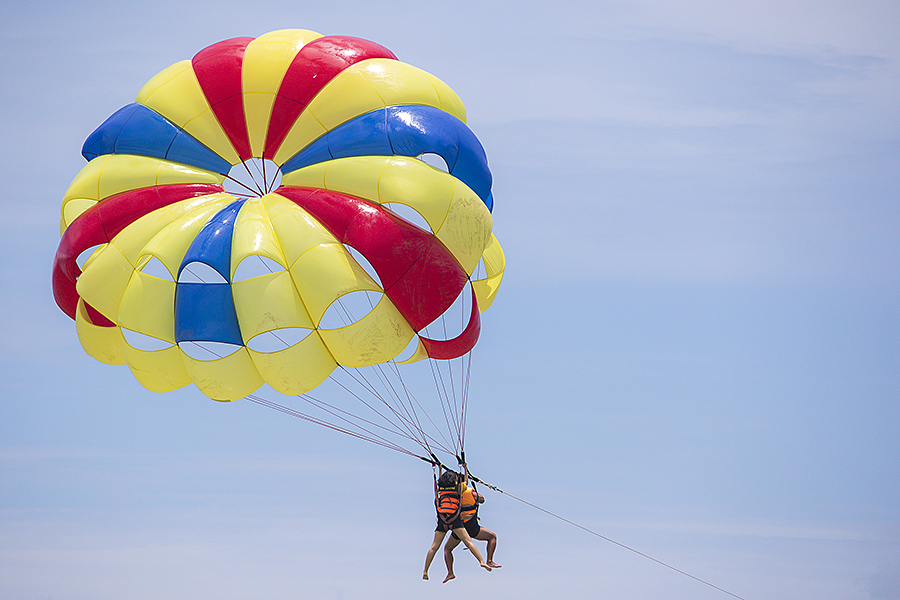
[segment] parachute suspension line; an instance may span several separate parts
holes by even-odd
[[[261,195],[271,193],[275,188],[280,170],[280,166],[275,164],[275,171],[270,179],[267,174],[267,162],[274,162],[269,159],[266,159],[264,151],[259,159],[260,160],[253,160],[254,167],[260,175],[262,184],[263,192]]]
[[[463,390],[462,395],[461,426],[461,442],[460,440],[461,451],[465,450],[465,437],[467,418],[467,410],[468,404],[469,388],[471,376],[472,353],[474,349],[468,352],[462,360],[465,361]]]
[[[436,392],[440,402],[442,411],[447,429],[455,438],[455,444],[449,444],[455,448],[453,454],[458,456],[461,450],[460,435],[460,426],[459,411],[454,408],[455,401],[451,400],[452,386],[449,392],[447,381],[451,379],[453,361],[459,359],[450,359],[448,360],[434,360],[430,362],[430,366],[435,387]],[[445,378],[442,367],[445,362],[448,373]]]
[[[420,444],[422,443],[416,436],[406,419],[392,406],[383,397],[365,377],[359,373],[354,373],[341,366],[343,372],[361,387],[384,404],[399,421],[405,431],[404,435]],[[371,410],[396,428],[400,432],[402,428],[398,424],[391,422],[387,417],[366,401],[358,394],[352,391],[340,381],[334,380],[339,386],[365,406]]]
[[[428,420],[434,428],[440,435],[446,444],[446,447],[441,447],[440,449],[448,453],[450,453],[447,448],[452,446],[452,444],[443,433],[443,432],[434,422],[429,414],[410,391],[404,382],[398,366],[395,362],[390,362],[388,368],[392,369],[394,374],[400,382],[403,388],[411,407],[413,403],[418,406],[420,411]],[[431,453],[430,449],[427,450]]]
[[[387,401],[362,374],[358,372],[352,373],[344,367],[341,367],[342,371],[349,377],[369,393],[382,402],[400,422],[406,430],[406,436],[417,443],[428,451],[428,444],[421,429],[410,423],[409,419]],[[392,422],[359,395],[355,393],[341,382],[335,379],[334,381],[348,393],[387,422]],[[398,425],[391,423],[396,427]]]
[[[390,386],[396,403],[410,416],[408,422],[421,436],[420,444],[429,454],[433,453],[432,445],[444,452],[451,453],[452,444],[447,438],[442,430],[437,426],[406,385],[396,364],[392,364],[393,368],[392,372],[402,388],[407,399],[408,405],[398,393]],[[426,417],[443,441],[443,443],[427,433],[423,427],[419,417],[420,412]],[[383,364],[375,365],[385,380],[391,381],[383,371]],[[419,412],[414,408],[418,404]]]
[[[465,432],[467,420],[468,402],[471,377],[471,372],[473,347],[465,356],[461,362],[466,363],[462,367],[463,390],[461,395],[462,403],[460,418],[461,428],[460,445],[463,452],[465,448]],[[468,278],[470,287],[472,284],[472,278],[480,279],[486,276],[486,270],[483,257],[476,266],[472,273]],[[468,313],[463,306],[460,317],[461,321],[461,327],[465,328],[466,322],[466,317]]]
[[[388,424],[393,426],[393,429],[366,419],[354,414],[329,404],[308,394],[302,394],[298,396],[310,404],[365,433],[367,435],[381,439],[385,439],[383,437],[374,433],[359,423],[361,422],[381,430],[387,433],[398,436],[422,445],[420,441],[399,429],[396,425],[388,421]],[[358,421],[354,423],[351,419]]]
[[[386,419],[384,420],[392,427],[387,427],[369,420],[345,410],[336,407],[316,398],[308,393],[297,395],[306,402],[365,433],[367,436],[379,438],[385,441],[383,437],[374,433],[359,423],[361,422],[393,435],[412,441],[422,446],[422,442],[399,428],[396,424]],[[339,431],[345,431],[346,428],[311,416],[309,420],[328,426]],[[336,382],[355,398],[357,396],[340,383]],[[375,411],[380,417],[385,418],[381,414]],[[354,423],[351,419],[358,421]],[[389,441],[393,445],[397,445]]]
[[[441,406],[447,426],[449,431],[456,434],[457,442],[454,446],[454,450],[453,454],[458,455],[459,453],[458,442],[459,438],[458,431],[457,419],[453,418],[453,413],[446,386],[440,366],[440,361],[433,361],[430,365],[437,392],[441,402]]]
[[[456,390],[458,384],[454,377],[453,368],[455,364],[460,366],[460,370],[462,370],[462,360],[458,357],[448,362],[448,374],[450,382],[450,389],[453,408],[451,414],[454,416],[458,447],[457,457],[464,449],[463,442],[462,430],[463,428],[462,413],[460,405],[460,396]],[[465,303],[461,303],[460,308],[460,331],[465,330]],[[447,338],[447,324],[445,319],[441,319],[445,334]]]
[[[186,266],[185,266],[183,270],[186,271],[192,276],[203,283],[209,283],[209,282],[205,280],[199,275],[192,270],[190,265],[195,263],[190,263]]]
[[[456,388],[454,374],[454,364],[459,363],[459,358],[455,358],[450,360],[447,365],[448,377],[450,384],[450,395],[448,398],[448,406],[453,423],[456,441],[457,456],[462,450],[461,417],[458,394],[455,389]]]
[[[399,407],[403,409],[404,416],[399,414],[397,407],[391,407],[385,399],[375,391],[375,386],[366,378],[364,373],[360,372],[356,373],[365,383],[372,394],[377,396],[382,402],[390,408],[395,415],[402,419],[405,424],[417,432],[421,432],[421,425],[414,410],[411,411],[403,402],[396,390],[387,377],[380,362],[379,364],[373,365],[375,374],[380,383],[387,393],[389,397],[395,398]],[[348,375],[353,376],[349,371]]]
[[[278,176],[279,172],[277,169],[275,173],[274,173],[270,182],[267,179],[267,193],[274,191],[276,188],[276,184],[278,181]]]
[[[383,386],[388,389],[399,406],[401,406],[408,417],[410,425],[416,429],[422,437],[423,447],[427,452],[431,453],[432,449],[428,446],[428,437],[423,429],[419,415],[415,408],[413,401],[418,404],[403,381],[402,376],[395,364],[393,371],[385,372],[384,364],[376,364],[376,372]],[[403,398],[391,382],[390,373],[398,381],[406,397],[407,402],[404,402]],[[427,415],[423,408],[419,405],[421,412]],[[447,442],[446,437],[443,441]]]
[[[449,453],[446,447],[424,432],[412,402],[407,405],[383,369],[383,364],[369,365],[375,369],[385,393],[380,393],[375,384],[368,379],[363,368],[353,369],[341,368],[342,372],[369,395],[379,400],[393,415],[400,424],[393,421],[336,378],[332,377],[332,381],[395,429],[394,433],[415,442],[428,452],[432,452],[431,444]],[[335,315],[346,325],[355,320],[342,299],[337,299]],[[395,376],[402,386],[407,398],[411,397],[408,389],[395,368]],[[372,300],[368,297],[369,305],[373,307]],[[405,431],[399,431],[401,424]]]
[[[278,182],[280,172],[277,165],[274,173],[271,178],[267,172],[267,166],[265,156],[259,159],[253,158],[246,160],[240,162],[250,182],[245,182],[237,177],[243,178],[243,175],[235,176],[230,172],[226,175],[226,179],[247,191],[243,192],[227,190],[234,195],[250,197],[260,197],[274,190],[275,187]],[[251,171],[251,163],[253,167]]]
[[[429,441],[441,450],[448,453],[458,455],[459,451],[447,438],[444,434],[442,428],[437,426],[406,385],[396,363],[391,362],[388,368],[392,370],[390,376],[386,373],[382,364],[373,365],[375,371],[385,390],[395,405],[391,405],[382,395],[378,393],[373,384],[366,377],[362,370],[354,370],[352,373],[346,369],[342,369],[359,385],[369,393],[379,399],[404,425],[411,434],[413,428],[418,434],[418,442],[428,453],[433,454]],[[425,416],[443,440],[444,444],[439,443],[434,437],[426,434],[419,416],[420,411]],[[338,300],[339,313],[345,325],[352,321],[352,317],[342,300]],[[406,402],[391,380],[396,380],[406,396]],[[448,431],[455,431],[444,415]],[[438,389],[442,407],[446,404]],[[374,308],[371,298],[367,297],[370,308]],[[432,368],[437,361],[430,361]],[[401,409],[406,417],[400,414]],[[357,396],[359,400],[365,404],[362,399]],[[419,407],[418,412],[415,405]]]
[[[409,407],[398,394],[395,394],[395,399],[398,404],[413,415],[414,422],[408,423],[419,432],[422,437],[422,442],[419,444],[430,453],[433,451],[428,442],[434,445],[440,450],[448,453],[452,453],[452,445],[443,432],[433,421],[421,405],[402,380],[402,375],[394,364],[394,374],[400,382],[409,401]],[[426,433],[418,417],[419,412],[425,415],[443,441],[442,443],[430,435]],[[415,411],[415,405],[419,405],[419,411]],[[376,365],[380,370],[382,365]]]
[[[269,193],[271,191],[269,185],[266,175],[266,166],[264,156],[260,161],[262,164],[261,171],[263,187],[265,193]],[[259,167],[257,164],[257,168],[259,171]]]
[[[398,428],[395,424],[387,421],[393,427],[389,427],[369,420],[345,410],[339,408],[313,396],[308,393],[304,393],[297,396],[310,404],[361,430],[375,436],[361,425],[350,420],[352,419],[382,430],[387,433],[395,435],[417,442],[419,442],[407,433]]]
[[[257,396],[247,396],[253,402],[357,438],[412,455],[418,456],[383,435],[392,435],[415,443],[434,459],[436,449],[457,457],[464,456],[465,419],[471,364],[471,351],[465,355],[449,360],[433,360],[429,361],[447,429],[456,442],[448,441],[443,428],[438,427],[404,381],[398,365],[394,362],[372,365],[377,382],[366,374],[366,368],[350,369],[340,365],[340,371],[367,394],[380,401],[384,408],[379,409],[377,405],[349,387],[349,383],[333,376],[331,381],[375,414],[384,424],[376,422],[334,406],[306,392],[297,397],[330,416],[322,418],[303,413]],[[345,325],[356,320],[342,299],[336,299],[336,314]],[[443,442],[428,433],[423,426],[423,414]],[[447,336],[447,312],[441,319],[445,339]],[[367,295],[370,308],[374,308],[372,299]],[[446,363],[447,374],[443,373],[442,363]],[[461,324],[464,329],[465,321],[461,316]],[[465,307],[461,305],[461,312],[466,313]],[[454,374],[454,369],[459,369],[459,375]],[[419,456],[428,463],[433,461]],[[248,172],[249,166],[243,163]]]
[[[454,401],[458,401],[456,408],[457,426],[460,454],[464,456],[469,388],[471,377],[472,353],[474,349],[470,349],[466,354],[453,360],[459,369],[458,382],[460,389],[459,396],[454,395]],[[460,330],[464,330],[467,325],[467,320],[471,312],[471,305],[467,308],[463,302],[460,307]],[[451,364],[451,389],[454,388]]]
[[[366,428],[362,423],[381,430],[387,434],[395,435],[413,442],[424,448],[431,454],[431,447],[428,443],[428,439],[441,450],[450,454],[450,451],[432,438],[426,435],[421,439],[411,432],[405,431],[396,423],[388,419],[373,406],[337,379],[331,379],[335,384],[344,389],[346,393],[355,398],[383,419],[388,426],[377,423],[329,404],[307,393],[297,396],[322,411],[364,433],[365,435],[350,433],[357,437],[371,441],[376,438],[396,446],[394,442],[388,442],[381,436]],[[337,425],[336,423],[305,415],[309,421],[324,425],[338,431],[349,432],[346,426]],[[357,380],[348,372],[352,379]],[[397,417],[402,419],[402,415]]]
[[[249,177],[256,185],[256,190],[242,181],[226,173],[226,179],[246,190],[246,193],[238,192],[233,192],[235,195],[251,197],[262,196],[263,193],[246,163],[246,161],[242,161],[242,164]]]
[[[431,365],[433,378],[441,403],[448,429],[454,434],[456,441],[454,445],[455,455],[459,456],[461,449],[459,421],[459,415],[453,378],[453,363],[455,359],[450,359],[445,361],[433,361]],[[444,339],[448,339],[447,331],[446,314],[441,316],[441,325]],[[442,371],[442,365],[446,365],[447,372],[446,381]]]
[[[346,428],[338,426],[323,420],[279,404],[254,395],[247,395],[246,399],[257,404],[312,423],[324,426],[328,428],[374,444],[412,456],[417,457],[416,454],[375,434],[364,435]]]
[[[253,189],[242,182],[230,176],[226,175],[227,179],[232,182],[247,190],[247,192],[229,192],[235,195],[240,196],[253,197],[257,195]]]
[[[242,166],[243,164],[245,170],[250,178],[253,182],[255,186],[259,196],[261,196],[265,193],[255,177],[251,171],[247,163],[249,161],[242,161]]]
[[[447,426],[457,440],[454,446],[456,457],[464,451],[465,445],[465,425],[468,390],[471,368],[471,351],[465,355],[448,360],[432,361],[431,366],[433,378]],[[469,312],[466,308],[465,303],[460,303],[460,330],[464,330],[466,325],[466,316]],[[446,313],[441,318],[441,325],[445,339],[449,337],[447,333],[447,319],[452,317]],[[441,364],[446,362],[446,374]],[[460,371],[455,375],[454,370]]]
[[[355,375],[341,365],[342,371],[370,394],[382,402],[403,424],[408,436],[427,450],[427,442],[423,439],[417,438],[411,429],[414,428],[421,433],[421,428],[413,425],[391,405],[383,397],[361,371],[357,371]],[[397,427],[397,425],[393,423],[377,410],[340,382],[335,380],[338,385],[387,422]],[[352,315],[340,298],[338,301],[339,313],[345,325],[352,321]],[[391,394],[392,388],[386,384],[386,388]],[[371,300],[367,298],[371,307],[373,307]],[[385,381],[382,377],[382,384],[385,385]]]

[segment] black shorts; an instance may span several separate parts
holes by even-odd
[[[469,535],[474,540],[480,532],[481,529],[477,516],[464,523],[464,526]],[[458,540],[460,539],[455,533],[451,532],[452,537]]]
[[[437,517],[437,526],[435,530],[437,532],[446,532],[458,528],[466,526],[462,520],[461,516],[458,515],[454,521],[448,524],[443,520],[439,517]]]

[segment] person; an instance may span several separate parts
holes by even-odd
[[[445,471],[439,466],[440,476],[436,483],[436,493],[435,504],[437,512],[437,522],[432,545],[427,552],[422,579],[429,580],[428,571],[435,555],[439,549],[448,531],[452,531],[461,540],[477,559],[480,565],[488,571],[493,570],[485,561],[466,530],[460,512],[462,492],[467,488],[468,478],[468,473],[464,466],[465,476],[461,476],[452,470]]]
[[[479,504],[484,502],[484,497],[474,489],[474,483],[472,487],[468,487],[462,492],[461,497],[460,515],[463,520],[465,528],[471,539],[485,541],[487,542],[487,565],[492,568],[500,568],[501,566],[493,561],[493,557],[497,543],[497,537],[495,533],[485,528],[480,526],[477,513]],[[461,542],[454,532],[444,545],[444,557],[447,570],[447,575],[442,583],[446,583],[456,577],[453,571],[453,551]]]

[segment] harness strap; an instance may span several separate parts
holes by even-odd
[[[446,489],[439,488],[435,479],[435,505],[438,518],[443,522],[448,525],[454,522],[459,516],[461,512],[461,498],[458,485],[454,488]]]

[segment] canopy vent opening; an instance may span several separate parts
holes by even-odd
[[[282,177],[281,170],[277,164],[267,159],[252,158],[232,166],[223,185],[225,191],[235,196],[251,198],[262,196],[275,190],[281,185]]]

